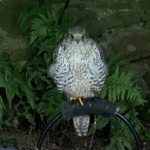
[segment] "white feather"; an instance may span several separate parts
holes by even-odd
[[[56,64],[52,64],[49,68],[48,73],[51,78],[54,78],[55,74],[55,72]]]

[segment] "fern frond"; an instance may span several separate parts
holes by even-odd
[[[138,105],[140,105],[142,101],[141,102],[142,98],[139,91],[138,90],[136,85],[133,80],[132,73],[128,72],[122,72],[119,67],[117,67],[114,72],[114,73],[107,77],[104,87],[101,92],[102,92],[102,96],[107,95],[103,93],[108,93],[108,99],[114,101],[122,101],[129,100],[134,102]],[[138,102],[140,103],[137,103]]]
[[[58,18],[57,14],[53,11],[47,11],[47,14],[45,15],[41,13],[39,13],[37,17],[33,19],[31,27],[31,31],[30,35],[31,43],[33,43],[37,38],[41,37],[45,37],[49,34],[47,33],[51,33],[56,32],[57,34],[57,24]]]
[[[43,37],[46,36],[48,31],[47,32],[47,28],[48,28],[46,23],[40,18],[35,18],[32,22],[31,31],[30,36],[30,40],[32,44],[38,37],[43,36]]]
[[[57,88],[53,88],[50,93],[49,91],[48,91],[44,93],[42,97],[42,101],[38,106],[38,108],[39,112],[46,116],[48,116],[48,117],[52,115],[56,115],[59,111],[60,104],[64,101],[63,94],[58,92]]]
[[[140,121],[137,117],[138,114],[136,110],[136,106],[144,104],[144,100],[141,95],[140,90],[138,86],[134,80],[132,72],[126,69],[123,69],[123,64],[127,64],[129,62],[122,60],[120,61],[118,57],[114,57],[108,62],[109,66],[109,74],[102,89],[100,93],[101,96],[113,102],[117,103],[117,104],[120,108],[120,112],[126,112],[126,117],[130,120],[137,131],[140,131],[143,127],[143,126]],[[130,142],[132,138],[132,136],[129,130],[122,123],[117,121],[113,119],[109,119],[109,123],[111,123],[110,141],[109,145],[104,148],[106,149],[125,150],[126,148],[131,149],[132,149],[131,143]],[[101,121],[102,124],[106,122]],[[98,127],[101,128],[101,125]]]
[[[31,21],[36,15],[37,17],[37,13],[42,12],[42,9],[40,7],[39,8],[37,4],[30,2],[30,4],[24,7],[19,15],[18,21],[21,29],[24,33],[29,32],[31,23]]]

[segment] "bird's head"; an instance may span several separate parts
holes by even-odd
[[[70,28],[68,31],[69,37],[70,37],[72,41],[76,41],[78,44],[81,40],[82,41],[87,37],[87,33],[84,27],[78,26],[77,26]]]

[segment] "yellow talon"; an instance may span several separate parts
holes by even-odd
[[[84,105],[83,102],[83,97],[79,96],[72,96],[74,97],[70,97],[70,101],[77,101],[78,100],[82,107]]]

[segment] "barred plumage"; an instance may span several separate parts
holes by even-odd
[[[106,66],[104,62],[102,54],[102,50],[100,46],[90,38],[88,36],[84,28],[80,27],[74,27],[70,29],[66,35],[65,38],[55,51],[54,56],[54,62],[55,63],[50,66],[49,72],[51,76],[55,81],[59,90],[65,92],[68,97],[75,96],[80,96],[85,98],[94,96],[100,91],[104,84],[106,73],[107,71]],[[75,118],[73,118],[74,125],[77,132],[79,136],[83,135],[87,135],[87,132],[89,124],[89,116],[79,116]]]

